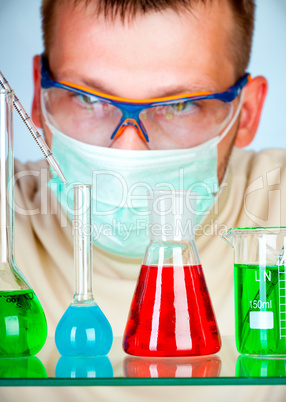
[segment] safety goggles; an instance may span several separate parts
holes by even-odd
[[[53,81],[47,60],[42,54],[41,75],[41,98],[42,106],[47,123],[69,136],[85,143],[100,146],[110,146],[115,137],[119,136],[128,125],[134,126],[143,140],[147,142],[150,149],[172,149],[189,148],[203,143],[219,135],[231,120],[235,112],[234,101],[239,95],[246,84],[251,81],[251,76],[247,73],[225,92],[218,93],[204,92],[150,99],[138,100],[121,98],[96,91],[65,81]]]

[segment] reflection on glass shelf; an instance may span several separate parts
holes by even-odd
[[[259,357],[255,357],[245,356],[242,355],[238,357],[236,365],[236,377],[286,377],[286,359],[277,357],[276,358],[264,357],[263,358]]]
[[[0,358],[0,378],[47,378],[47,373],[45,368],[40,359],[34,356],[29,357],[13,358]]]
[[[206,356],[208,357],[188,358],[144,358],[128,357],[123,360],[123,369],[125,377],[150,378],[156,378],[165,377],[174,378],[185,377],[189,378],[194,377],[219,377],[221,366],[221,359],[217,356]]]
[[[0,358],[0,386],[72,386],[76,385],[89,386],[109,386],[114,385],[131,386],[154,385],[158,386],[171,385],[250,385],[271,385],[286,384],[286,358],[265,358],[245,356],[240,356],[236,350],[234,337],[224,337],[221,351],[216,355],[196,357],[152,357],[138,357],[125,354],[122,348],[122,339],[115,336],[113,345],[108,356],[92,357],[61,357],[58,352],[53,338],[48,338],[44,346],[37,356],[17,358]],[[3,398],[0,389],[0,402]]]
[[[60,378],[103,378],[107,377],[112,378],[113,376],[113,369],[110,361],[107,356],[83,357],[62,356],[58,361],[55,371],[55,377]]]

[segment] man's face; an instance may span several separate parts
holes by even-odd
[[[98,91],[125,98],[138,99],[159,98],[165,96],[204,91],[221,92],[234,84],[236,80],[229,39],[233,28],[233,17],[226,2],[214,2],[209,6],[196,5],[192,13],[185,11],[178,14],[170,10],[159,13],[151,13],[144,16],[139,15],[123,23],[118,17],[113,21],[95,15],[91,6],[86,7],[59,6],[56,11],[51,44],[48,56],[50,68],[54,79],[72,82]],[[125,130],[112,144],[113,148],[138,150],[147,149],[147,145],[141,138],[134,127],[128,125]],[[223,177],[238,127],[237,122],[224,140],[218,146],[218,174],[220,183]],[[46,138],[50,146],[52,139],[51,134],[45,126]]]

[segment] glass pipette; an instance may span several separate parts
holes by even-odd
[[[42,152],[47,161],[50,165],[56,172],[64,184],[67,184],[67,181],[57,162],[48,146],[38,131],[32,120],[24,108],[16,95],[14,94],[13,104],[18,113],[34,139]],[[0,70],[0,84],[2,88],[7,90],[12,91],[12,89],[9,84],[7,80],[4,76]]]

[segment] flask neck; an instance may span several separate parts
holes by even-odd
[[[13,94],[1,90],[0,93],[0,263],[0,269],[10,264],[13,257],[14,227],[14,212],[13,207],[14,193],[14,166],[13,143],[13,131],[12,108]]]
[[[197,249],[194,241],[184,240],[182,241],[151,241],[146,251],[145,255],[143,259],[143,265],[151,266],[169,266],[176,267],[200,265],[200,261]]]
[[[73,298],[73,304],[82,304],[80,303],[94,304],[92,283],[93,271],[92,224],[91,189],[91,185],[74,185],[74,219],[73,223],[74,237],[74,255],[75,277],[75,290]]]
[[[193,241],[194,237],[193,232],[193,222],[190,220],[184,223],[179,219],[170,223],[150,223],[149,230],[150,228],[150,237],[151,241],[185,242],[189,241]]]
[[[148,200],[149,206],[149,223],[150,237],[152,241],[174,241],[178,242],[183,241],[191,241],[194,237],[195,211],[196,197],[193,192],[170,190],[162,191],[154,191],[154,197]]]

